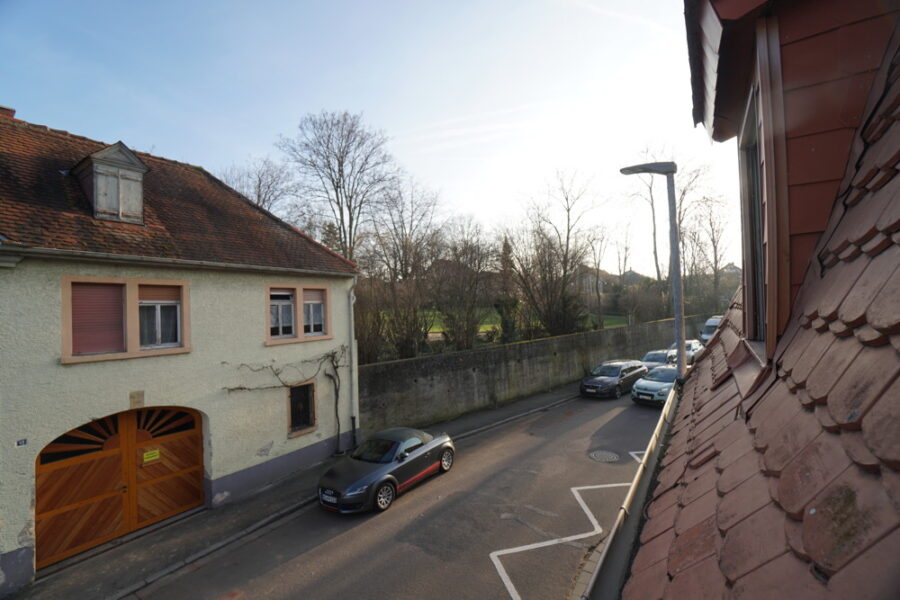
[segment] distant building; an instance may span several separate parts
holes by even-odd
[[[742,271],[740,267],[736,265],[733,262],[728,264],[721,268],[722,273],[732,275],[741,275]]]
[[[319,461],[351,443],[353,416],[358,414],[352,307],[355,266],[248,201],[200,168],[133,151],[120,142],[111,145],[18,120],[11,109],[0,109],[0,370],[0,596],[27,583],[38,569],[130,532],[198,506],[215,507]]]

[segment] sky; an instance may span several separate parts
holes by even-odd
[[[328,110],[362,112],[367,125],[388,135],[388,149],[417,181],[439,193],[443,217],[471,215],[490,229],[522,223],[530,204],[547,200],[548,186],[559,172],[575,176],[587,188],[585,226],[605,230],[610,241],[603,267],[616,272],[616,242],[629,235],[632,269],[653,274],[649,208],[631,197],[641,183],[619,173],[619,168],[642,161],[644,148],[657,149],[659,159],[676,160],[682,168],[703,163],[711,168],[705,192],[724,198],[728,211],[726,260],[740,264],[737,154],[734,142],[712,144],[703,128],[692,125],[690,80],[681,0],[608,1],[604,0],[415,0],[288,2],[182,2],[85,2],[0,0],[0,104],[16,109],[18,118],[111,143],[120,140],[131,148],[202,166],[213,173],[259,156],[281,157],[273,143],[282,135],[291,137],[303,115]],[[661,262],[667,261],[667,214],[660,206],[658,222]]]

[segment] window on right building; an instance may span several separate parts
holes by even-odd
[[[739,139],[742,201],[743,257],[745,267],[744,276],[744,298],[745,332],[748,339],[760,341],[765,340],[766,293],[764,239],[764,224],[762,185],[762,174],[763,170],[758,117],[758,89],[754,88],[751,94]]]

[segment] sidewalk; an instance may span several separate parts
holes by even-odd
[[[302,471],[287,479],[274,483],[248,499],[213,510],[199,509],[155,527],[149,527],[46,569],[38,580],[11,597],[16,600],[62,598],[77,598],[81,600],[115,600],[122,598],[307,505],[316,501],[316,485],[320,475],[336,459],[330,459],[318,466]],[[445,431],[458,440],[573,399],[577,394],[577,384],[570,384],[544,393],[530,396],[499,408],[472,413],[426,428],[430,431]]]

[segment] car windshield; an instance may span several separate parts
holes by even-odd
[[[398,443],[396,441],[373,438],[365,441],[351,453],[351,458],[362,461],[377,463],[387,463],[392,460]]]
[[[645,355],[642,360],[644,362],[657,362],[661,363],[666,361],[667,352],[650,352]]]
[[[703,334],[706,335],[712,335],[715,331],[719,325],[715,324],[717,325],[706,325],[703,330]]]
[[[655,368],[643,377],[645,380],[659,382],[673,382],[677,376],[677,370],[669,368]]]
[[[601,365],[594,368],[591,372],[592,376],[609,377],[615,377],[619,375],[620,369],[622,367],[615,365]]]

